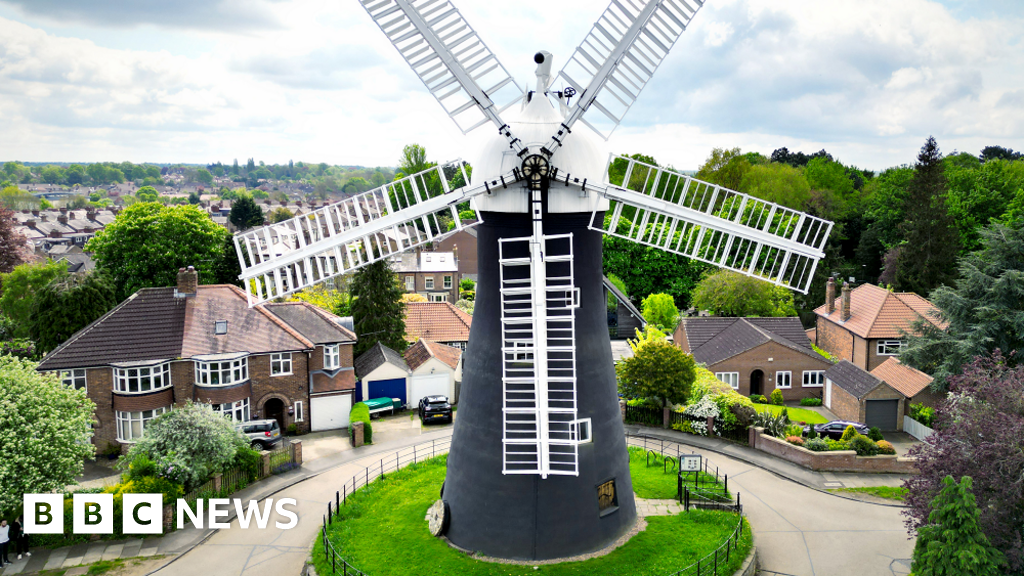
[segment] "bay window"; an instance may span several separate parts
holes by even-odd
[[[248,380],[248,356],[239,359],[222,361],[207,362],[195,361],[196,383],[203,386],[226,386],[241,383]]]
[[[116,416],[118,440],[124,442],[133,442],[141,438],[147,425],[153,420],[159,416],[171,410],[170,406],[150,410],[131,412],[116,411]]]
[[[153,366],[129,368],[114,368],[114,390],[121,393],[144,393],[159,390],[171,386],[169,367],[169,362]]]
[[[238,422],[247,422],[250,418],[250,400],[247,398],[231,403],[213,404],[213,410],[220,413],[226,417]]]

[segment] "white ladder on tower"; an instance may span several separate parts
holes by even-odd
[[[575,312],[579,305],[579,289],[574,286],[572,234],[543,236],[543,275],[534,277],[530,246],[533,237],[504,239],[499,242],[503,372],[503,474],[578,475],[578,443],[574,428],[577,417],[575,334]],[[544,306],[538,307],[534,299],[537,293],[544,294]],[[540,291],[535,290],[537,283],[543,284]]]

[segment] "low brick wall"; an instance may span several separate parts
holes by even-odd
[[[870,457],[858,457],[855,451],[814,452],[762,433],[762,429],[757,428],[755,433],[751,434],[755,441],[750,443],[752,447],[812,470],[833,472],[917,474],[916,458],[909,458],[885,455]]]

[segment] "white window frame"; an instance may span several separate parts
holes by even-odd
[[[820,388],[824,386],[825,376],[824,377],[825,370],[805,370],[802,374],[802,387],[807,388]],[[814,379],[819,383],[809,383],[810,378],[815,376],[818,376]]]
[[[249,379],[248,370],[248,356],[233,360],[217,361],[206,362],[202,361],[195,361],[195,369],[196,385],[210,387],[229,386],[242,383]]]
[[[570,441],[575,444],[583,444],[593,442],[592,418],[585,418],[571,421],[569,430],[570,434]]]
[[[332,345],[323,345],[323,361],[324,369],[332,370],[335,369],[340,368],[340,344],[336,344]]]
[[[428,290],[434,289],[434,278],[431,276],[429,276],[424,278],[424,288]]]
[[[415,275],[406,275],[404,281],[405,279],[405,289],[407,292],[411,292],[415,291]]]
[[[447,289],[451,289],[453,285],[453,276],[449,275],[445,275],[443,278],[443,288],[447,290]]]
[[[775,375],[775,389],[792,389],[792,371],[777,371]],[[783,384],[783,380],[785,380],[785,384]]]
[[[428,301],[433,302],[448,302],[448,296],[447,292],[442,294],[430,294],[428,297]]]
[[[143,411],[130,412],[116,411],[115,413],[117,437],[120,442],[129,443],[133,443],[144,435],[146,425],[154,419],[171,410],[170,405],[156,409]],[[134,425],[138,424],[138,434],[135,434]],[[125,425],[127,425],[128,431],[127,438],[125,432]]]
[[[241,423],[247,422],[251,419],[250,402],[250,398],[245,398],[239,401],[220,404],[213,404],[213,410],[234,421]]]
[[[737,390],[739,389],[739,372],[719,372],[715,373],[715,377],[719,380],[730,385],[732,389]]]
[[[82,389],[88,391],[86,369],[70,369],[72,370],[57,371],[59,378],[64,385],[74,389]]]
[[[904,340],[879,340],[876,344],[876,355],[881,356],[894,356],[899,355],[903,348],[905,348],[907,344]],[[891,347],[895,347],[896,352],[886,351]]]
[[[300,422],[304,421],[304,409],[302,401],[295,401],[294,404],[294,422]]]
[[[448,342],[443,344],[456,348],[457,348],[464,352],[466,349],[466,342],[458,341],[454,341],[452,342]]]
[[[123,368],[115,367],[113,371],[114,375],[114,391],[121,394],[145,394],[165,389],[171,387],[170,362],[148,366]]]
[[[293,374],[293,363],[292,353],[274,353],[270,355],[270,364],[271,368],[270,372],[272,377],[291,375]],[[275,371],[275,362],[277,365],[277,371]],[[286,366],[288,370],[284,370]]]

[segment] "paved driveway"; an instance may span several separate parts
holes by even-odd
[[[730,490],[739,492],[746,513],[754,529],[763,574],[801,576],[891,576],[908,574],[913,542],[907,538],[899,508],[849,500],[818,491],[725,455],[706,451],[707,458],[729,476]],[[299,574],[320,524],[328,501],[332,501],[337,487],[368,465],[375,465],[382,455],[368,453],[365,457],[330,469],[315,477],[290,487],[273,496],[296,498],[300,521],[295,529],[284,531],[273,528],[273,518],[267,530],[240,530],[236,519],[231,529],[218,531],[207,541],[156,573],[160,576],[205,574],[258,576],[262,575]],[[397,448],[388,446],[385,452],[392,453]]]

